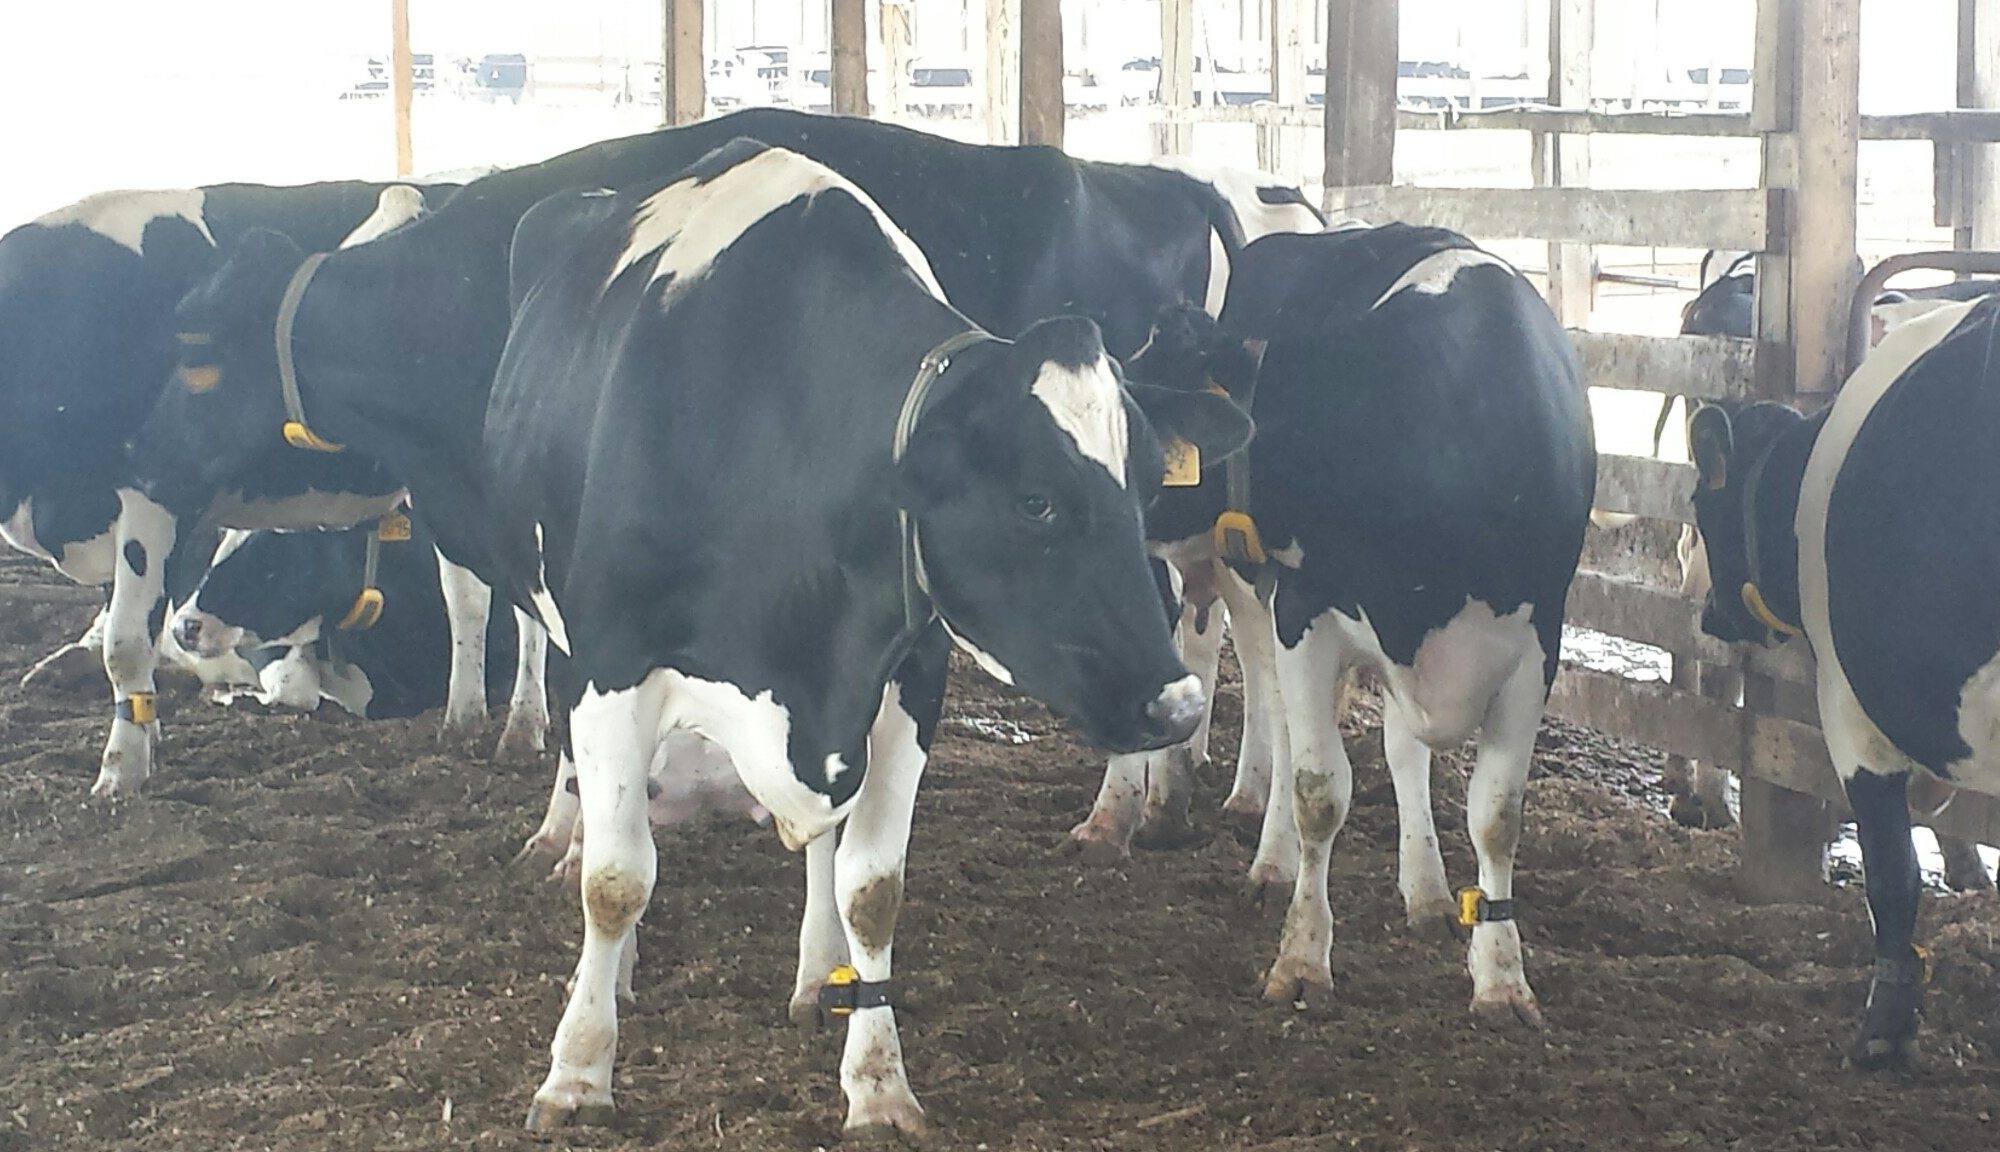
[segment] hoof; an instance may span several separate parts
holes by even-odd
[[[1865,1071],[1906,1071],[1913,1055],[1923,991],[1922,983],[1891,983],[1875,977],[1871,982],[1867,1009],[1860,1035],[1849,1059],[1855,1068]]]
[[[1179,851],[1197,848],[1206,842],[1207,836],[1183,816],[1177,819],[1162,819],[1143,823],[1133,839],[1133,844],[1140,849],[1150,851]]]
[[[449,746],[462,745],[476,741],[484,732],[487,726],[487,716],[483,711],[474,713],[447,713],[441,723],[439,735],[440,742]]]
[[[1914,1052],[1914,1038],[1895,1039],[1864,1036],[1856,1045],[1849,1062],[1855,1069],[1866,1072],[1906,1072],[1910,1069]]]
[[[57,651],[39,662],[20,678],[20,687],[24,689],[77,687],[86,683],[101,683],[103,676],[102,655],[80,645],[71,645]]]
[[[1264,815],[1262,803],[1233,795],[1222,806],[1224,820],[1238,844],[1255,849],[1261,838]]]
[[[600,1100],[584,1098],[567,1093],[544,1094],[538,1093],[529,1110],[525,1124],[526,1129],[533,1133],[550,1133],[566,1127],[599,1127],[609,1125],[615,1116],[614,1106],[608,1097]]]
[[[896,1143],[913,1147],[921,1145],[927,1136],[927,1125],[922,1110],[912,1095],[905,1089],[862,1104],[851,1105],[849,1116],[843,1128],[842,1143],[854,1145],[880,1145]]]
[[[581,852],[568,852],[553,865],[548,879],[549,883],[579,888],[582,866]]]
[[[1696,829],[1717,830],[1733,827],[1736,821],[1724,802],[1715,804],[1707,803],[1690,794],[1675,795],[1670,805],[1669,814],[1674,821],[1682,826]]]
[[[1114,829],[1109,829],[1090,820],[1074,827],[1069,834],[1068,850],[1080,856],[1085,863],[1097,866],[1115,865],[1129,858],[1129,837]]]
[[[1253,908],[1264,909],[1273,903],[1284,904],[1289,903],[1289,890],[1295,885],[1295,877],[1272,865],[1253,865],[1243,885],[1243,899],[1245,904]],[[1279,899],[1273,900],[1275,894]]]
[[[1459,908],[1455,902],[1447,898],[1421,900],[1408,908],[1406,920],[1411,933],[1418,938],[1441,942],[1460,942],[1470,935],[1459,923]]]
[[[535,860],[556,861],[565,853],[570,837],[566,835],[559,838],[545,831],[539,831],[524,842],[522,847],[510,862],[513,867]]]
[[[1323,1009],[1333,1000],[1333,982],[1330,967],[1323,963],[1316,965],[1304,964],[1287,957],[1280,957],[1274,964],[1264,985],[1262,996],[1267,1003],[1302,1010]]]
[[[541,756],[546,750],[545,726],[524,722],[518,723],[511,717],[502,732],[494,753],[495,760],[505,761],[531,761]]]
[[[1474,1015],[1482,1024],[1497,1030],[1507,1030],[1522,1027],[1538,1030],[1544,1028],[1544,1021],[1533,994],[1525,985],[1511,987],[1503,987],[1475,996],[1470,1007]]]
[[[795,1029],[806,1034],[818,1033],[825,1026],[825,1019],[818,1006],[818,988],[807,992],[795,993],[788,1007],[788,1019]]]

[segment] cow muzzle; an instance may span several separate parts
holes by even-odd
[[[187,607],[176,613],[171,623],[172,637],[182,650],[197,658],[214,659],[235,650],[244,637],[242,629],[232,627],[206,613]]]
[[[1207,701],[1199,678],[1191,673],[1168,684],[1144,708],[1146,749],[1162,748],[1183,742],[1194,734],[1206,709]]]

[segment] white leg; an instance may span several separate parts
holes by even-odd
[[[828,832],[809,843],[805,848],[806,894],[799,935],[798,967],[788,1013],[792,1023],[802,1028],[815,1029],[821,1021],[817,998],[829,972],[849,961],[847,944],[835,890],[836,833]]]
[[[1545,701],[1540,652],[1536,651],[1507,679],[1490,705],[1480,733],[1474,770],[1467,791],[1467,817],[1478,862],[1479,885],[1488,900],[1511,901],[1514,864],[1521,832],[1523,800],[1536,736]],[[1524,974],[1519,927],[1512,919],[1475,926],[1469,950],[1469,967],[1474,981],[1473,1010],[1489,1022],[1522,1022],[1539,1028],[1542,1017]]]
[[[514,611],[518,638],[516,671],[508,718],[497,749],[501,756],[527,757],[544,751],[549,722],[546,686],[544,678],[547,648],[547,632],[530,616],[516,607]]]
[[[444,721],[445,733],[465,733],[477,729],[487,716],[485,692],[486,637],[491,605],[491,590],[470,571],[437,554],[453,648]]]
[[[1309,628],[1296,647],[1279,649],[1276,660],[1283,699],[1287,705],[1288,763],[1279,765],[1273,779],[1273,811],[1281,789],[1291,793],[1292,816],[1301,855],[1277,958],[1269,973],[1264,994],[1267,1001],[1285,1003],[1330,992],[1332,984],[1330,961],[1332,921],[1327,885],[1332,845],[1351,804],[1352,772],[1338,725],[1341,683],[1349,661],[1343,641],[1329,629]]]
[[[120,489],[121,511],[116,530],[118,554],[114,568],[114,587],[104,632],[104,665],[118,704],[92,796],[111,798],[137,789],[151,773],[153,744],[157,737],[155,668],[157,660],[152,621],[163,605],[165,569],[177,535],[177,521],[167,510],[133,489]]]
[[[59,678],[67,679],[71,672],[81,673],[86,664],[100,663],[104,644],[104,634],[109,611],[108,607],[99,611],[83,635],[73,642],[66,644],[36,663],[19,681],[24,690],[44,681]]]
[[[1284,714],[1276,675],[1274,627],[1269,613],[1255,597],[1254,590],[1231,574],[1221,579],[1220,590],[1227,608],[1230,632],[1244,681],[1243,726],[1236,773],[1223,811],[1242,816],[1256,816],[1266,810]],[[1292,872],[1286,867],[1281,878],[1288,879]]]
[[[1129,855],[1130,842],[1138,824],[1147,789],[1150,753],[1132,753],[1110,756],[1098,795],[1088,818],[1070,831],[1070,838],[1089,861],[1110,863]]]
[[[1387,693],[1383,706],[1385,756],[1392,774],[1399,817],[1399,886],[1404,898],[1408,923],[1412,928],[1448,930],[1456,918],[1456,906],[1450,892],[1434,824],[1430,788],[1431,749],[1413,733],[1406,712],[1393,693]]]
[[[553,1042],[551,1071],[536,1095],[526,1123],[531,1130],[546,1131],[573,1121],[593,1122],[612,1108],[611,1077],[617,1034],[617,992],[626,939],[647,906],[656,876],[657,860],[648,820],[647,774],[657,740],[665,693],[651,681],[609,694],[587,689],[572,715],[572,741],[576,757],[583,824],[590,830],[583,847],[582,892],[586,933],[573,987]]]
[[[1218,601],[1198,606],[1190,600],[1184,609],[1178,634],[1184,665],[1198,676],[1209,704],[1195,733],[1188,743],[1194,767],[1198,767],[1209,762],[1209,742],[1214,699],[1227,616],[1226,608]],[[1217,586],[1226,574],[1218,574],[1209,580],[1207,587]],[[1183,587],[1195,587],[1195,581],[1188,581]]]
[[[895,923],[902,899],[905,860],[916,792],[925,762],[925,751],[918,745],[916,721],[901,707],[900,686],[892,684],[871,733],[869,770],[835,852],[835,894],[852,964],[863,983],[890,981]],[[908,1084],[892,1006],[861,1008],[850,1016],[841,1067],[841,1082],[849,1105],[843,1138],[853,1140],[901,1134],[914,1139],[924,1132],[924,1116]]]
[[[570,844],[579,809],[579,797],[576,768],[566,750],[559,760],[558,770],[543,821],[535,833],[529,838],[515,858],[516,863],[536,857],[547,859],[560,856]]]

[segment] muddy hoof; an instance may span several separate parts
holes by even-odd
[[[1272,866],[1254,866],[1247,875],[1242,888],[1243,902],[1248,906],[1259,910],[1274,906],[1283,907],[1289,903],[1288,890],[1294,886],[1295,878]]]
[[[545,751],[545,731],[543,727],[527,723],[517,724],[510,718],[495,748],[494,757],[496,761],[509,762],[531,762],[539,758]]]
[[[1865,1072],[1880,1072],[1903,1073],[1910,1070],[1914,1053],[1914,1038],[1895,1040],[1884,1038],[1870,1038],[1864,1036],[1856,1045],[1850,1057],[1850,1063],[1854,1069]]]
[[[1224,804],[1222,810],[1224,822],[1237,842],[1245,847],[1255,848],[1261,840],[1264,817],[1262,808],[1239,802],[1233,799]]]
[[[563,1099],[545,1099],[538,1096],[531,1105],[525,1124],[528,1132],[544,1134],[555,1132],[566,1127],[600,1127],[609,1125],[616,1114],[611,1101],[590,1101]]]
[[[1128,840],[1117,832],[1087,821],[1071,829],[1065,851],[1079,856],[1087,865],[1106,866],[1119,864],[1129,858]]]
[[[922,1146],[927,1136],[927,1124],[921,1109],[912,1095],[905,1091],[861,1106],[852,1106],[842,1134],[842,1143],[850,1145],[880,1145],[899,1144],[912,1147]]]
[[[1315,968],[1280,959],[1273,966],[1262,991],[1263,999],[1269,1004],[1304,1011],[1324,1009],[1332,1003],[1334,990],[1330,968],[1323,966]]]
[[[1921,979],[1887,980],[1878,975],[1871,979],[1868,1007],[1861,1032],[1850,1058],[1851,1065],[1862,1071],[1906,1071],[1913,1055],[1923,988]]]
[[[802,1033],[809,1034],[817,1033],[824,1028],[826,1020],[818,1005],[818,988],[809,991],[795,994],[788,1007],[788,1019],[793,1026]]]
[[[1465,941],[1471,934],[1459,924],[1459,910],[1456,903],[1448,899],[1421,902],[1407,911],[1406,923],[1413,936],[1440,943]]]
[[[1206,842],[1208,836],[1190,822],[1183,820],[1167,820],[1143,825],[1135,836],[1133,842],[1136,847],[1149,851],[1179,851],[1197,848]]]
[[[1475,997],[1471,1006],[1474,1016],[1483,1024],[1496,1030],[1511,1030],[1523,1027],[1540,1031],[1544,1026],[1543,1018],[1533,995],[1526,987],[1496,989],[1489,993]]]

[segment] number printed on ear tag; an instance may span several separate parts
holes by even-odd
[[[1168,487],[1198,486],[1201,482],[1202,464],[1198,446],[1182,438],[1176,437],[1167,441],[1163,446],[1165,465],[1164,485]]]

